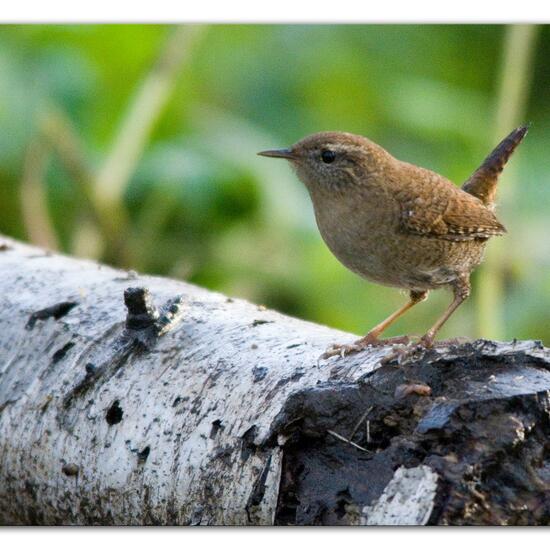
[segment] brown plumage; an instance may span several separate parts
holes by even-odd
[[[511,132],[491,153],[484,161],[481,165],[463,185],[462,190],[476,197],[482,201],[484,205],[491,207],[493,206],[496,193],[498,178],[502,171],[506,163],[516,148],[528,132],[528,126],[522,126]]]
[[[498,177],[508,159],[527,132],[527,126],[515,130],[501,142],[460,189],[437,173],[396,159],[381,147],[364,137],[342,132],[325,132],[308,136],[288,149],[261,152],[263,156],[288,159],[307,188],[311,197],[319,230],[328,247],[347,268],[372,281],[410,290],[410,301],[352,345],[333,347],[326,355],[357,351],[368,345],[379,345],[388,341],[378,339],[380,334],[409,308],[426,298],[429,290],[449,286],[454,290],[454,300],[444,314],[420,340],[425,346],[432,346],[436,333],[459,305],[468,297],[470,290],[469,275],[480,262],[489,237],[505,234],[506,230],[493,213],[494,201]]]

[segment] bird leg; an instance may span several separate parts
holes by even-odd
[[[424,336],[420,340],[420,344],[428,348],[433,347],[435,336],[444,324],[454,312],[470,295],[471,286],[468,277],[466,276],[457,280],[453,288],[454,294],[454,299],[444,313]]]
[[[408,344],[410,339],[406,336],[395,337],[386,339],[379,339],[379,336],[395,321],[416,304],[426,299],[428,295],[428,291],[410,291],[410,300],[403,306],[368,332],[366,335],[352,344],[344,345],[334,344],[320,357],[325,359],[335,355],[344,356],[353,353],[359,352],[369,346],[381,346],[391,344]]]

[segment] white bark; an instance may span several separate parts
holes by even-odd
[[[0,519],[3,523],[82,524],[204,523],[217,524],[273,523],[281,465],[281,450],[277,442],[266,447],[273,423],[291,393],[329,380],[330,364],[317,364],[318,357],[329,344],[349,336],[186,284],[161,278],[135,276],[92,263],[44,253],[36,248],[5,240],[10,248],[0,253],[0,469]],[[127,287],[148,287],[157,305],[183,294],[184,306],[183,320],[147,351],[133,351],[127,356],[120,350],[126,314],[122,293]],[[97,368],[106,363],[109,371],[65,409],[64,400],[85,376],[87,363]],[[339,379],[351,382],[374,367],[380,355],[349,361],[348,373]],[[33,312],[64,302],[77,304],[58,320],[52,317],[28,324]],[[122,421],[109,425],[105,415],[117,400],[122,411]],[[263,497],[256,506],[248,506],[256,485],[266,485]],[[64,474],[63,465],[74,465],[79,472],[74,476]]]
[[[396,472],[379,499],[370,506],[363,508],[364,525],[384,525],[389,526],[400,525],[404,526],[419,525],[426,525],[433,510],[437,488],[438,475],[427,466],[419,466],[414,468],[408,468],[400,467]]]
[[[326,452],[337,453],[339,464],[333,477],[311,483],[299,481],[300,503],[295,522],[334,521],[320,509],[314,519],[309,518],[326,488],[343,482],[336,505],[345,510],[337,516],[342,523],[378,523],[392,516],[390,523],[427,522],[434,506],[437,478],[392,480],[392,460],[377,461],[395,442],[383,443],[385,433],[375,426],[391,426],[387,411],[393,400],[395,386],[404,382],[401,368],[380,368],[380,389],[373,393],[373,376],[390,349],[377,349],[344,359],[317,360],[331,343],[351,341],[351,335],[295,319],[177,281],[122,272],[91,262],[66,258],[6,239],[0,251],[0,524],[214,524],[239,525],[284,523],[296,482],[295,456],[324,457]],[[157,307],[180,298],[181,311],[160,336],[150,330],[127,329],[123,292],[129,287],[148,287]],[[548,361],[547,351],[532,343],[479,345],[483,358],[527,357],[530,363]],[[361,445],[352,446],[330,434],[349,436],[351,428],[373,402],[373,435],[381,440],[370,464],[363,448],[371,438],[363,421]],[[419,424],[422,435],[445,424],[455,411],[451,406],[442,416],[436,396],[411,396],[425,413]],[[401,509],[381,510],[390,492],[420,483],[424,489],[414,498],[417,512],[407,511],[409,500]],[[499,386],[503,396],[537,392],[545,384],[550,388],[550,376],[541,370],[536,381]],[[377,477],[358,497],[354,496],[357,471]],[[443,355],[460,359],[465,353],[431,352],[434,365]],[[457,409],[468,400],[454,401]],[[347,471],[347,459],[355,461]],[[275,517],[279,500],[280,518]]]

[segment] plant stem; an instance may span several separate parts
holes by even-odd
[[[504,39],[504,50],[501,68],[494,127],[493,144],[497,143],[523,120],[526,110],[532,74],[532,69],[538,25],[511,25],[507,27]],[[477,302],[477,335],[496,340],[505,338],[503,306],[505,300],[504,283],[504,275],[507,255],[506,249],[512,247],[509,234],[505,239],[494,239],[488,248],[485,261],[480,271],[479,283],[476,294]],[[509,166],[500,179],[505,181],[499,188],[499,201],[504,218],[510,212],[514,193],[514,173]]]
[[[206,27],[198,25],[175,26],[172,32],[151,69],[139,85],[116,134],[111,150],[100,168],[93,184],[94,203],[100,218],[108,224],[108,230],[102,236],[113,254],[117,257],[124,252],[122,243],[126,240],[127,215],[123,202],[124,194],[154,127],[164,108],[176,83],[185,61],[189,60],[192,49]]]
[[[42,132],[55,148],[80,191],[87,207],[88,215],[73,231],[73,252],[78,243],[94,242],[94,246],[86,247],[87,253],[100,256],[107,250],[108,259],[115,260],[118,265],[125,264],[125,259],[128,255],[125,246],[128,221],[123,201],[124,193],[134,172],[152,131],[168,100],[185,61],[189,59],[192,47],[206,27],[198,25],[174,27],[153,66],[139,85],[116,134],[111,150],[96,175],[88,168],[84,151],[70,121],[63,111],[54,105],[49,105],[42,118],[41,125]]]
[[[30,242],[50,250],[59,250],[59,243],[48,210],[45,182],[45,175],[50,155],[49,147],[41,136],[36,136],[29,144],[24,163],[23,172],[20,188],[21,200],[21,210],[23,222]]]

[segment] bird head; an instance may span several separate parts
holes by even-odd
[[[293,166],[298,176],[311,191],[319,190],[338,191],[342,192],[351,185],[361,185],[368,176],[381,171],[383,165],[389,156],[386,151],[366,138],[349,133],[339,132],[321,132],[306,137],[289,148],[263,151],[257,154],[262,156],[287,159]]]

